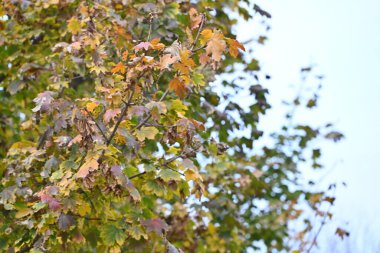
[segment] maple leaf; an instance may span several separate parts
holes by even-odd
[[[39,111],[44,112],[48,111],[50,109],[50,105],[53,100],[54,100],[53,95],[55,95],[55,93],[50,91],[46,91],[41,93],[34,99],[32,100],[36,103],[36,107],[33,108],[32,111],[35,112]]]
[[[149,110],[151,110],[155,108],[157,108],[157,109],[160,114],[165,114],[167,112],[167,108],[165,103],[163,102],[159,102],[151,101],[153,102],[149,102],[146,106]]]
[[[223,34],[219,32],[218,33],[214,33],[214,35],[211,40],[207,43],[206,52],[206,53],[210,55],[211,53],[211,57],[214,61],[218,61],[217,62],[221,60],[221,57],[226,48],[226,44],[223,38],[224,38]]]
[[[145,182],[142,188],[143,190],[148,192],[154,194],[159,197],[163,197],[165,194],[165,190],[164,186],[160,184],[157,180],[149,180]]]
[[[103,116],[103,118],[104,122],[108,124],[112,118],[113,121],[114,119],[117,115],[121,113],[121,109],[119,108],[117,109],[110,109],[105,112]]]
[[[142,42],[140,43],[134,47],[134,50],[137,52],[143,49],[146,50],[148,50],[151,45],[151,43],[149,42]]]
[[[214,34],[212,30],[210,29],[205,29],[203,30],[202,30],[200,38],[201,44],[204,45],[212,38]]]
[[[238,49],[245,51],[245,47],[239,42],[236,40],[227,38],[227,43],[229,47],[229,53],[235,58],[237,57],[239,53]]]
[[[122,55],[123,62],[124,60],[125,62],[128,58],[129,52],[128,51],[124,51]]]
[[[107,69],[105,67],[101,66],[98,66],[94,65],[90,67],[91,72],[95,72],[98,76],[100,73],[104,73],[103,74],[107,72]]]
[[[172,54],[164,54],[160,59],[160,61],[159,66],[161,70],[166,69],[168,69],[170,66],[171,65],[179,60],[179,57],[171,55]]]
[[[74,220],[73,216],[65,214],[62,213],[59,217],[58,220],[58,227],[61,231],[65,231],[69,230],[69,228],[75,224],[75,218]]]
[[[19,209],[17,213],[15,214],[15,218],[18,219],[22,218],[29,215],[33,213],[33,210],[29,208],[21,208],[23,209]]]
[[[187,75],[191,72],[190,71],[194,66],[195,68],[195,62],[190,58],[191,52],[192,51],[186,50],[181,50],[180,53],[180,62],[178,62],[173,65],[175,69],[181,72],[182,74]]]
[[[183,98],[185,97],[187,93],[187,89],[185,84],[181,79],[177,78],[173,78],[169,83],[169,89],[175,92],[177,96],[181,97],[179,98]]]
[[[81,25],[79,21],[76,17],[72,17],[68,22],[68,29],[71,33],[75,35],[79,33],[81,29]]]
[[[112,224],[106,224],[101,230],[100,236],[103,238],[105,244],[106,243],[108,245],[113,245],[116,243],[121,246],[124,242],[126,238],[126,235],[122,229]]]
[[[119,72],[123,74],[125,74],[126,70],[125,66],[122,62],[118,62],[120,63],[116,64],[114,68],[112,68],[111,72],[114,74]]]
[[[181,177],[179,173],[173,170],[169,169],[163,169],[159,172],[158,176],[164,180],[166,182],[168,182],[172,180],[177,181],[181,180]]]
[[[199,27],[199,26],[202,21],[202,16],[201,14],[200,16],[195,8],[190,8],[189,13],[191,24],[191,30],[193,30]]]
[[[140,223],[150,232],[154,231],[153,232],[157,233],[157,235],[161,236],[163,233],[164,230],[165,232],[168,230],[168,226],[166,223],[166,222],[159,218],[155,218],[155,219],[144,220]]]
[[[166,50],[162,51],[167,54],[171,54],[172,56],[179,57],[180,55],[179,53],[181,49],[181,44],[177,41],[179,40],[177,40],[173,42],[172,45],[164,49]]]
[[[122,171],[122,167],[119,165],[115,165],[111,167],[111,171],[112,173],[117,179],[120,184],[129,191],[130,195],[134,201],[139,202],[141,201],[141,197],[138,191],[133,184],[129,179]]]
[[[50,209],[54,211],[56,211],[60,209],[61,208],[61,204],[58,199],[52,196],[55,195],[58,193],[58,188],[54,186],[47,186],[46,188],[36,194],[40,198],[43,203],[47,203]]]
[[[89,112],[93,112],[94,110],[98,105],[98,104],[94,102],[90,102],[86,104],[86,108]]]
[[[143,238],[147,239],[148,237],[140,227],[141,226],[129,226],[127,229],[128,234],[133,238],[136,240],[141,240],[139,239]]]
[[[160,43],[160,38],[157,38],[153,39],[150,43],[150,47],[151,45],[152,49],[156,50],[160,50],[166,47],[165,46],[163,43]]]
[[[98,169],[99,164],[97,160],[98,157],[93,157],[90,155],[86,157],[85,163],[81,166],[76,174],[76,177],[79,178],[85,178],[90,172],[95,170]]]
[[[148,113],[149,112],[148,108],[147,108],[144,106],[131,106],[128,110],[128,116],[130,120],[133,117],[141,117]]]
[[[159,131],[154,127],[142,127],[142,128],[136,131],[136,136],[139,141],[144,141],[145,139],[149,139],[153,140],[158,133]]]
[[[200,40],[203,45],[206,45],[206,53],[207,55],[211,55],[211,57],[214,61],[219,62],[221,59],[221,57],[226,48],[226,43],[224,39],[224,35],[219,31],[217,31],[213,32],[212,30],[208,29],[204,29],[201,33],[201,35]]]

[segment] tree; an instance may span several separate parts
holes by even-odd
[[[321,151],[317,148],[310,148],[310,143],[325,133],[326,129],[294,124],[287,121],[281,131],[272,135],[273,142],[258,152],[253,152],[253,143],[263,134],[257,127],[260,118],[270,107],[266,100],[267,90],[260,83],[262,77],[258,61],[244,53],[245,47],[232,32],[236,19],[230,17],[235,13],[248,20],[257,14],[270,19],[270,14],[247,0],[214,1],[202,0],[189,2],[185,0],[137,1],[122,0],[104,1],[46,0],[20,1],[3,0],[1,6],[0,70],[1,132],[1,184],[0,249],[10,252],[162,252],[240,252],[259,247],[256,242],[262,242],[268,251],[305,250],[315,241],[306,239],[313,226],[308,218],[296,232],[292,230],[292,221],[299,221],[307,209],[325,217],[332,214],[320,211],[321,203],[335,200],[325,192],[313,191],[300,180],[301,164],[310,164],[318,170]],[[242,93],[249,95],[252,102],[246,109],[233,99]],[[306,100],[306,107],[315,107],[316,98]],[[340,134],[332,131],[328,138],[340,139]],[[296,107],[304,102],[300,96],[292,104]],[[228,77],[237,73],[241,76],[236,81]]]

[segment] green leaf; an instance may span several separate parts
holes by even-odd
[[[179,173],[173,170],[169,169],[163,169],[159,172],[158,176],[164,180],[166,182],[168,182],[172,180],[177,181],[181,180],[181,177]]]
[[[142,187],[143,190],[148,192],[154,194],[159,197],[163,197],[165,194],[165,190],[164,186],[163,186],[156,181],[158,180],[149,180],[145,182]]]
[[[133,225],[135,226],[128,226],[127,231],[129,235],[133,238],[137,240],[140,240],[142,238],[147,239],[148,237],[146,233],[142,230],[140,226],[139,226]]]
[[[126,238],[126,235],[124,231],[118,227],[112,224],[108,224],[104,226],[101,231],[101,236],[105,244],[108,245],[112,246],[113,245],[116,243],[120,245],[122,245],[124,242]]]
[[[195,71],[192,75],[192,80],[195,85],[199,86],[203,86],[205,85],[204,76],[203,74],[196,72]]]

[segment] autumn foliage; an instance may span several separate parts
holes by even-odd
[[[140,1],[116,0],[106,1],[42,0],[24,1],[3,0],[0,6],[0,75],[1,83],[0,98],[1,120],[0,250],[11,252],[244,252],[251,248],[265,247],[269,251],[306,249],[312,242],[306,237],[314,228],[307,222],[294,231],[290,229],[291,222],[300,220],[306,209],[323,216],[319,208],[322,202],[334,202],[322,192],[312,191],[300,182],[300,164],[304,162],[318,169],[319,148],[309,149],[309,142],[323,133],[322,129],[301,125],[288,125],[272,137],[273,142],[258,152],[253,150],[254,142],[262,135],[257,126],[260,118],[270,107],[266,100],[267,89],[259,84],[262,78],[257,60],[252,58],[233,32],[233,12],[245,19],[256,17],[267,19],[269,14],[248,1],[188,1],[184,0]],[[235,98],[240,94],[248,95],[249,106],[244,108]],[[243,70],[238,82],[220,74],[237,72]],[[308,101],[307,106],[316,104]]]

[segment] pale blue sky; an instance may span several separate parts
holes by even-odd
[[[380,130],[379,112],[380,108],[380,0],[262,0],[257,3],[272,14],[273,18],[269,22],[272,28],[268,33],[269,40],[264,47],[257,48],[254,54],[260,61],[265,71],[272,75],[272,79],[266,83],[271,92],[270,101],[274,106],[262,125],[268,129],[280,121],[281,109],[281,100],[293,98],[294,90],[289,86],[300,82],[299,68],[313,64],[317,65],[317,72],[325,76],[318,108],[313,114],[298,115],[304,120],[313,123],[333,122],[346,136],[345,140],[337,145],[323,144],[324,157],[323,161],[327,168],[335,167],[323,182],[344,181],[349,185],[346,189],[341,188],[337,193],[336,212],[339,222],[348,221],[351,234],[350,242],[357,245],[357,249],[351,252],[380,252],[366,247],[362,235],[367,228],[371,237],[369,242],[380,245],[380,134],[376,131]],[[237,34],[242,41],[261,29],[256,23],[240,24]],[[330,236],[327,229],[323,237]],[[322,249],[315,252],[327,252]],[[342,248],[339,252],[345,252]]]

